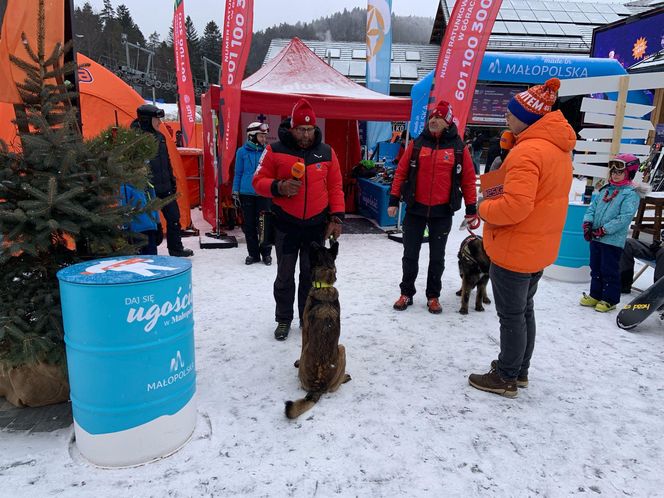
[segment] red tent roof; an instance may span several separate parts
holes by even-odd
[[[241,111],[289,115],[295,102],[301,97],[306,97],[312,105],[317,116],[329,118],[386,121],[410,120],[411,98],[389,96],[374,92],[352,81],[327,64],[297,38],[293,38],[277,55],[258,71],[242,82]]]

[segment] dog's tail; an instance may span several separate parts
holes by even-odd
[[[304,398],[294,401],[285,401],[285,415],[290,419],[294,419],[314,406],[320,398],[322,393],[318,392],[308,392]]]

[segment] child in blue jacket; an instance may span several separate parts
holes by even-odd
[[[127,228],[131,232],[141,233],[147,237],[147,243],[139,249],[139,254],[146,255],[156,255],[160,239],[163,239],[163,234],[160,234],[161,225],[159,222],[159,215],[157,211],[138,214],[131,220]],[[129,184],[125,184],[121,186],[120,204],[141,208],[145,206],[149,198],[154,199],[156,196],[154,189],[150,187],[144,191],[137,189]]]
[[[637,209],[641,193],[645,193],[641,187],[637,187],[632,181],[640,165],[639,159],[631,154],[619,154],[609,161],[609,182],[599,190],[599,194],[593,199],[584,216],[583,223],[584,238],[590,242],[590,262],[591,274],[590,295],[584,293],[579,303],[583,306],[593,307],[596,311],[603,312],[613,311],[620,300],[620,275],[619,264],[631,221]]]
[[[247,266],[261,261],[261,256],[264,264],[269,266],[272,262],[271,251],[271,246],[265,246],[259,247],[258,226],[259,215],[263,211],[269,211],[271,207],[271,200],[257,195],[252,185],[253,177],[266,144],[269,128],[266,123],[254,122],[247,127],[247,142],[236,151],[235,168],[232,193],[235,203],[240,205],[243,217],[242,229],[245,235],[247,245],[248,255],[244,261]]]

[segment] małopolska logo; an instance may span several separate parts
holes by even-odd
[[[105,273],[106,271],[125,272],[135,273],[144,276],[153,276],[156,274],[151,270],[157,270],[166,271],[175,270],[176,268],[152,264],[154,260],[152,259],[138,257],[122,260],[106,260],[90,266],[80,274],[88,275]]]

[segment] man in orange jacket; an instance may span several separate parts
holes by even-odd
[[[309,253],[311,242],[315,241],[322,245],[327,238],[340,236],[345,210],[341,171],[337,157],[333,149],[322,141],[321,131],[316,125],[316,116],[307,99],[300,99],[294,106],[291,117],[282,122],[278,131],[279,141],[267,146],[261,158],[252,183],[257,194],[272,199],[272,210],[275,215],[275,247],[277,258],[277,274],[273,289],[276,305],[275,318],[278,324],[274,332],[276,340],[285,340],[289,333],[292,320],[295,291],[295,269],[299,254],[300,266],[298,290],[298,308],[300,324],[311,283]]]
[[[502,194],[482,201],[479,206],[479,215],[484,221],[484,248],[492,260],[490,275],[496,308],[500,323],[500,353],[497,360],[492,361],[488,374],[470,374],[468,383],[475,388],[509,397],[516,397],[519,387],[527,387],[529,366],[535,343],[536,325],[534,313],[534,296],[544,268],[554,262],[557,256],[566,217],[573,170],[571,153],[576,143],[575,133],[560,111],[552,111],[560,84],[558,78],[551,78],[543,85],[535,86],[514,96],[507,105],[506,119],[508,127],[516,137],[516,142],[501,167],[505,174]]]

